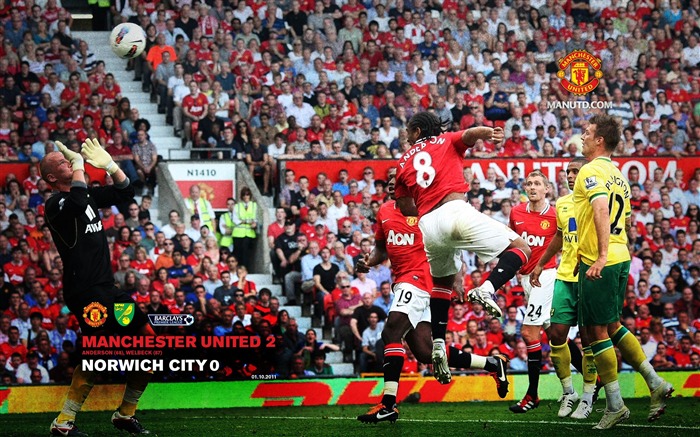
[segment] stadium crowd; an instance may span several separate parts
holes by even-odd
[[[333,343],[319,342],[314,328],[304,332],[271,292],[247,280],[250,240],[263,237],[258,231],[250,191],[228,202],[229,212],[218,217],[195,188],[187,202],[193,220],[187,226],[175,210],[160,229],[149,215],[157,152],[148,137],[149,121],[141,119],[85,42],[70,37],[71,16],[56,0],[24,1],[0,8],[4,31],[0,36],[0,161],[28,163],[29,177],[22,181],[5,174],[0,212],[0,363],[3,383],[68,382],[78,359],[76,317],[62,305],[61,264],[42,215],[47,191],[36,164],[57,139],[75,150],[85,138],[97,138],[145,194],[140,201],[101,211],[104,227],[113,245],[113,267],[118,285],[132,293],[140,310],[154,314],[189,313],[195,316],[194,326],[172,331],[193,335],[274,336],[276,347],[225,355],[226,368],[217,374],[163,375],[163,379],[244,378],[255,372],[301,377],[333,373],[324,360],[328,351],[342,350],[344,361],[355,362],[357,371],[379,371],[381,360],[380,332],[391,302],[391,270],[386,264],[356,275],[352,269],[359,256],[372,251],[374,215],[384,198],[385,174],[375,174],[370,160],[394,158],[406,148],[406,121],[418,111],[433,110],[454,130],[481,125],[503,126],[508,139],[500,146],[480,142],[471,150],[471,158],[580,156],[576,138],[594,110],[549,109],[547,103],[571,100],[556,76],[558,59],[572,50],[585,49],[601,58],[604,76],[588,100],[613,102],[609,112],[621,118],[625,132],[617,156],[696,157],[700,135],[700,58],[699,2],[571,0],[457,1],[309,1],[117,2],[114,19],[140,24],[149,35],[145,52],[129,66],[187,147],[211,149],[194,153],[229,160],[244,160],[266,194],[277,192],[275,221],[265,230],[277,282],[281,283],[288,304],[302,304],[313,316],[313,326],[331,330]],[[649,359],[658,368],[700,367],[700,238],[698,234],[700,173],[667,175],[659,168],[645,181],[631,168],[633,223],[630,240],[633,263],[623,321],[638,336]],[[512,370],[526,369],[526,350],[519,336],[524,304],[518,277],[498,295],[505,319],[491,319],[478,304],[453,304],[447,341],[479,354],[507,353]],[[471,204],[506,224],[511,207],[524,201],[521,172],[516,168],[507,178],[490,169],[481,180],[465,170]],[[347,171],[321,175],[314,181],[292,171],[277,175],[277,159],[335,159],[367,161],[362,180],[350,180]],[[489,267],[465,252],[465,289],[479,285],[489,273]],[[565,174],[552,182],[551,201],[568,192]],[[404,371],[420,372],[426,367],[408,358]],[[552,369],[545,349],[544,368]]]

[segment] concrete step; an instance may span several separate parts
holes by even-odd
[[[255,282],[257,286],[257,284],[266,284],[266,286],[272,290],[268,284],[271,284],[272,278],[270,275],[266,274],[255,274],[249,273],[247,277],[248,279],[249,280]],[[260,285],[258,285],[258,288],[260,288]]]
[[[190,151],[182,149],[182,139],[178,137],[172,136],[167,137],[161,137],[156,145],[159,151],[164,151],[170,149],[178,150],[186,152],[186,153],[189,158]],[[167,160],[167,152],[163,154]],[[171,132],[172,134],[172,128],[170,125]]]
[[[267,288],[271,291],[273,296],[278,297],[282,297],[282,286],[278,284],[270,284],[260,285],[256,282],[257,287],[258,285],[258,291],[262,288]]]
[[[291,319],[292,318],[297,318],[297,319],[302,317],[302,308],[299,306],[288,306],[283,309],[286,309]]]
[[[135,105],[139,106],[144,105],[149,105],[152,103],[150,99],[150,95],[146,93],[140,92],[142,93],[134,93],[134,95],[130,96],[130,101],[133,107],[133,105]]]
[[[173,128],[166,125],[156,126],[152,125],[149,131],[149,135],[153,138],[163,139],[173,136]]]
[[[337,376],[349,376],[354,375],[354,367],[352,363],[337,363],[331,365],[333,370],[333,374]]]
[[[171,149],[163,155],[165,159],[178,160],[190,160],[191,156],[191,154],[189,150],[183,149],[181,150]]]
[[[300,332],[304,332],[308,329],[312,328],[312,323],[311,317],[296,317],[299,326],[299,330]],[[318,330],[322,331],[320,328]],[[323,335],[319,336],[320,337]]]
[[[343,353],[340,351],[333,351],[331,352],[327,352],[326,355],[326,363],[331,364],[342,364],[343,362]]]

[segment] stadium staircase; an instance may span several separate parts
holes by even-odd
[[[147,119],[151,126],[149,133],[152,141],[157,148],[159,154],[165,159],[190,159],[190,151],[182,148],[182,139],[174,135],[173,127],[165,124],[165,115],[157,113],[157,104],[151,102],[149,93],[142,92],[142,82],[134,80],[134,71],[126,71],[126,61],[119,58],[112,51],[109,45],[109,32],[79,31],[73,31],[73,37],[86,40],[98,60],[103,60],[107,71],[113,74],[122,91],[122,96],[128,98],[132,106],[138,109],[141,117]],[[282,309],[287,310],[290,316],[297,319],[301,334],[312,327],[312,319],[308,306],[303,309],[300,305],[286,306],[286,297],[282,295],[282,285],[272,284],[272,276],[268,274],[250,274],[249,279],[257,285],[258,290],[265,287],[271,290],[273,295],[279,298]],[[346,376],[354,374],[353,363],[343,363],[343,353],[339,352],[328,352],[326,362],[332,366],[334,375]],[[151,216],[159,228],[162,224],[158,219],[159,215],[158,206],[158,186],[153,195]],[[313,326],[320,342],[331,343],[331,332],[320,327]],[[271,217],[274,217],[274,207],[271,211]],[[139,199],[141,193],[136,193]]]

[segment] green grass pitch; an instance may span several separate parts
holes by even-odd
[[[583,422],[557,418],[558,403],[554,401],[543,401],[538,408],[524,415],[515,415],[508,410],[509,403],[501,402],[481,403],[406,404],[399,406],[401,417],[395,424],[364,425],[356,421],[355,417],[366,412],[368,406],[290,407],[143,411],[137,415],[145,426],[160,437],[277,436],[382,436],[424,436],[441,437],[478,435],[507,437],[522,436],[576,436],[601,435],[601,431],[591,429],[603,413],[594,411],[589,419]],[[690,437],[700,435],[700,398],[675,398],[670,400],[666,414],[656,423],[647,423],[648,399],[632,399],[625,401],[632,412],[630,419],[605,435],[613,436],[669,436]],[[39,414],[3,415],[1,421],[3,425],[2,436],[48,436],[48,428],[55,414]],[[80,413],[77,423],[82,431],[92,436],[116,436],[120,434],[109,423],[111,412]],[[603,409],[605,401],[600,399],[595,408]]]

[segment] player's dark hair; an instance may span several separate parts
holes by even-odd
[[[445,131],[449,124],[448,122],[441,120],[436,114],[429,112],[420,112],[412,116],[407,125],[407,130],[413,130],[420,129],[421,133],[419,139],[427,138],[440,135]]]
[[[620,141],[620,124],[615,118],[607,114],[600,114],[592,116],[589,122],[591,124],[596,124],[596,136],[600,136],[604,139],[606,151],[612,152],[616,149]]]
[[[573,164],[579,164],[584,165],[588,163],[588,160],[584,157],[575,157],[568,163]]]

